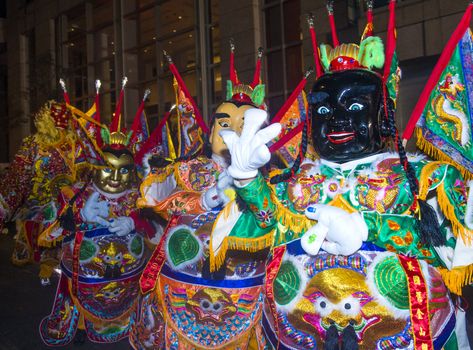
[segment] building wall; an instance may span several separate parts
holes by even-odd
[[[54,0],[7,0],[8,14],[6,40],[8,44],[7,61],[8,123],[4,117],[2,124],[8,124],[8,150],[10,157],[15,153],[22,139],[34,130],[31,114],[48,98],[62,98],[56,82],[65,69],[72,69],[65,44],[57,42],[59,32],[68,35],[67,18],[78,6],[84,9],[87,42],[85,50],[88,62],[84,71],[77,74],[78,79],[85,79],[82,107],[88,105],[94,93],[94,81],[105,71],[89,59],[98,55],[96,43],[106,37],[102,29],[94,27],[95,6],[113,7],[113,32],[116,51],[112,60],[110,84],[105,84],[104,103],[110,108],[103,113],[110,116],[123,74],[129,75],[130,82],[125,103],[126,114],[132,117],[133,111],[145,88],[152,87],[153,91],[146,108],[155,125],[159,117],[168,106],[166,102],[172,94],[171,81],[161,53],[173,39],[157,38],[156,43],[150,44],[141,41],[145,35],[141,25],[146,19],[139,16],[147,14],[156,32],[169,29],[159,27],[167,20],[160,15],[162,2],[151,0],[140,1],[141,7],[155,10],[129,12],[131,0],[99,0],[87,2],[83,0],[58,1]],[[314,65],[306,16],[309,12],[314,13],[318,42],[331,42],[324,0],[189,0],[195,15],[192,47],[176,52],[174,58],[179,69],[189,73],[184,77],[202,109],[205,118],[210,119],[213,108],[224,99],[226,81],[229,75],[229,39],[233,38],[236,45],[235,63],[240,79],[247,82],[252,80],[258,47],[268,48],[267,55],[263,57],[263,75],[265,83],[270,85],[268,95],[270,113],[274,114],[307,68]],[[398,52],[401,67],[404,71],[398,108],[398,125],[403,128],[437,58],[467,6],[467,0],[399,0],[397,8]],[[364,26],[364,13],[360,9],[361,0],[336,0],[334,6],[339,38],[343,42],[358,42]],[[282,43],[277,47],[268,47],[269,34],[265,27],[273,24],[274,9],[280,12]],[[374,10],[375,33],[384,38],[387,24],[387,7],[381,7]],[[288,43],[283,38],[298,30],[301,34]],[[183,9],[174,6],[165,11],[177,16]],[[280,69],[268,68],[268,62],[284,62]],[[298,18],[290,11],[295,8],[300,9]],[[285,82],[276,91],[271,87],[280,82]],[[72,91],[76,89],[77,80],[70,83]],[[275,60],[281,52],[284,59]],[[293,50],[302,52],[295,55]],[[310,89],[311,79],[306,90]]]

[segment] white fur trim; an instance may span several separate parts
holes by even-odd
[[[235,201],[230,201],[219,214],[216,219],[213,226],[212,233],[210,239],[212,243],[213,254],[217,255],[225,238],[229,235],[235,225],[242,214],[238,208],[238,206]]]

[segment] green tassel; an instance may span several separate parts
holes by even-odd
[[[327,55],[327,47],[329,47],[328,45],[322,44],[320,46],[320,55],[321,63],[325,72],[329,71],[330,63],[330,62]]]
[[[110,144],[110,130],[106,126],[102,128],[101,129],[101,136],[104,143],[105,144]]]
[[[233,85],[231,80],[227,80],[226,98],[227,101],[231,100],[231,99],[233,95]]]
[[[360,43],[360,49],[358,57],[360,64],[368,68],[368,69],[377,68],[379,69],[383,67],[385,61],[384,46],[381,39],[378,37],[373,36],[365,39]]]
[[[264,101],[265,95],[265,85],[263,84],[258,84],[254,89],[251,95],[251,99],[254,104],[258,107],[262,105]]]

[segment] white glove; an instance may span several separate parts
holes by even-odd
[[[233,178],[228,174],[227,169],[218,176],[217,184],[205,192],[202,196],[202,205],[206,210],[210,210],[222,204],[227,204],[230,200],[224,192],[228,188],[233,184]]]
[[[277,122],[263,129],[259,130],[267,118],[267,113],[260,109],[249,109],[244,114],[244,123],[241,136],[238,136],[236,132],[229,130],[224,130],[220,131],[220,135],[227,146],[231,156],[231,164],[228,170],[229,174],[236,180],[250,179],[256,177],[259,168],[269,162],[271,155],[266,143],[278,136],[281,131],[281,125]]]
[[[305,212],[306,216],[310,219],[319,221],[302,236],[301,241],[302,248],[310,255],[316,255],[321,247],[330,254],[337,255],[351,255],[361,248],[363,241],[366,241],[368,237],[368,228],[363,218],[360,213],[356,212],[350,214],[342,209],[333,206],[321,204],[317,204],[308,207]]]
[[[103,226],[108,227],[110,223],[105,219],[109,217],[109,203],[106,201],[98,201],[99,196],[99,192],[94,192],[87,200],[84,206],[81,210],[80,214],[82,218],[85,222],[96,223]]]
[[[129,233],[134,230],[135,226],[133,219],[132,219],[128,217],[117,217],[119,218],[112,219],[110,222],[109,231],[115,233],[119,236],[123,236]]]

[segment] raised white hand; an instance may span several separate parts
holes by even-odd
[[[240,137],[236,132],[229,130],[224,130],[220,131],[220,135],[227,146],[231,156],[231,164],[228,169],[228,173],[236,180],[242,180],[256,177],[259,168],[269,162],[271,155],[266,143],[278,136],[281,131],[281,124],[275,123],[265,128],[261,129],[261,127],[267,119],[267,113],[260,109],[248,109],[244,115],[244,125]]]
[[[333,206],[321,204],[316,204],[308,207],[305,212],[306,216],[310,219],[319,221],[315,225],[306,232],[301,239],[301,243],[302,247],[308,254],[313,255],[317,254],[320,248],[331,254],[338,255],[351,255],[360,249],[363,242],[367,240],[368,236],[368,228],[363,218],[360,213],[356,212],[350,214],[344,210]]]
[[[99,201],[99,192],[94,192],[87,200],[84,206],[81,210],[80,214],[82,218],[85,222],[93,223],[97,223],[103,226],[109,227],[109,222],[106,220],[109,215],[109,203],[106,201]]]

